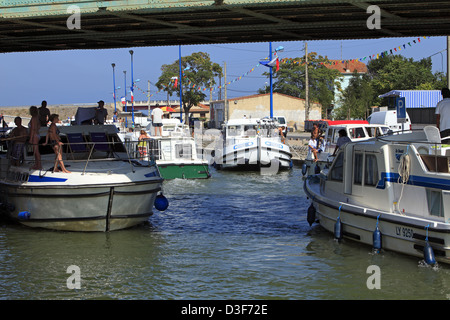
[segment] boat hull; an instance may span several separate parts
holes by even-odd
[[[437,261],[448,264],[450,263],[450,229],[448,225],[441,223],[432,224],[427,228],[429,222],[423,219],[370,209],[322,198],[318,189],[317,183],[310,182],[317,178],[316,176],[309,176],[304,183],[304,189],[307,196],[311,199],[315,214],[314,220],[320,224],[324,229],[336,235],[335,228],[338,217],[341,225],[341,233],[343,238],[358,242],[373,247],[374,243],[373,234],[377,225],[381,233],[382,249],[420,258],[424,258],[424,248],[427,242],[432,246]],[[427,230],[428,228],[428,240],[427,237]]]
[[[211,177],[207,163],[191,163],[189,162],[185,163],[165,162],[161,162],[157,161],[157,164],[160,171],[161,176],[166,180],[177,179],[206,179]]]
[[[287,145],[272,141],[263,139],[259,140],[258,138],[233,145],[226,146],[221,154],[215,162],[223,168],[242,168],[247,169],[272,168],[279,170],[284,170],[292,168],[292,155]]]
[[[72,187],[64,186],[44,187],[34,186],[17,186],[4,184],[0,184],[0,191],[2,195],[2,203],[6,203],[10,209],[8,213],[9,217],[27,226],[69,231],[112,231],[131,227],[148,220],[148,217],[152,215],[152,209],[157,192],[161,190],[161,181],[155,180],[150,182],[113,184],[101,186],[95,186],[89,185]],[[29,212],[29,217],[23,218],[24,212]]]

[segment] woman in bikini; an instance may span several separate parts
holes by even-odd
[[[59,121],[59,115],[55,114],[52,114],[49,119],[51,122],[46,138],[44,145],[46,145],[49,143],[51,144],[56,155],[54,167],[52,172],[59,172],[58,164],[61,168],[61,171],[65,173],[71,173],[65,167],[62,158],[62,146],[63,144],[59,136],[59,131],[56,125]]]
[[[39,170],[42,169],[41,164],[41,156],[39,150],[39,145],[40,135],[39,137],[40,123],[39,119],[38,108],[35,106],[31,106],[29,110],[31,116],[32,116],[30,121],[29,124],[29,142],[33,147],[34,154],[35,158],[35,163],[33,167],[31,169]]]

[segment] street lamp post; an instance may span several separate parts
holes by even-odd
[[[130,50],[129,52],[131,56],[131,94],[132,112],[132,119],[133,127],[135,123],[134,118],[134,94],[133,89],[134,91],[133,71],[133,50]]]
[[[126,87],[127,89],[126,84],[126,71],[123,71],[124,75],[124,95],[125,103],[125,107],[124,111],[127,112],[127,96]]]
[[[180,122],[182,123],[182,86],[182,71],[181,54],[181,45],[179,45],[179,82],[178,80],[179,86],[180,104]],[[188,122],[187,124],[189,124]],[[187,119],[186,120],[187,122]]]
[[[115,76],[115,63],[110,64],[112,65],[113,71],[113,91],[114,89],[113,93],[114,103],[114,108],[115,112],[117,111],[116,104],[116,93]]]

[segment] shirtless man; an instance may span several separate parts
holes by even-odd
[[[40,123],[38,109],[36,106],[31,106],[29,110],[31,117],[32,117],[29,124],[29,142],[33,147],[35,159],[35,163],[33,167],[30,168],[33,169],[38,170],[42,169],[41,162],[41,156],[39,150],[39,143],[40,137],[39,133],[40,127]]]

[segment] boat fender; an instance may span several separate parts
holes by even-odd
[[[31,214],[29,213],[31,212],[26,211],[22,211],[18,213],[18,219],[21,220],[27,220],[29,219]]]
[[[424,249],[424,259],[427,264],[432,266],[436,264],[436,261],[433,249],[429,243],[428,240],[428,231],[429,225],[427,225],[426,228],[426,243]]]
[[[307,214],[307,222],[308,222],[310,226],[314,223],[316,215],[316,210],[312,203],[308,209]]]
[[[340,213],[342,205],[339,208],[339,215],[336,221],[334,229],[334,233],[335,239],[340,240],[342,239],[342,224],[340,218]]]
[[[379,253],[382,247],[382,235],[380,230],[378,226],[379,223],[378,218],[379,220],[379,215],[377,218],[377,222],[376,227],[373,233],[373,246],[374,252]]]
[[[381,237],[381,233],[378,226],[377,225],[373,233],[373,248],[376,253],[379,253],[382,247]]]
[[[428,242],[426,242],[426,244],[424,248],[424,257],[425,261],[428,265],[432,265],[432,266],[436,264],[436,262],[434,252],[432,248]]]
[[[155,208],[160,211],[164,211],[168,208],[169,204],[168,200],[167,199],[163,194],[160,194],[156,196],[154,204]]]
[[[302,172],[303,176],[307,173],[308,167],[308,166],[305,162],[302,166]]]

